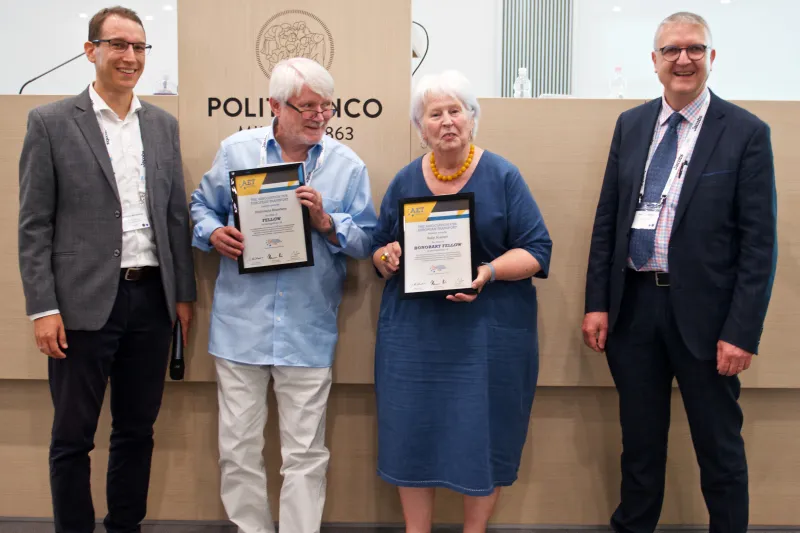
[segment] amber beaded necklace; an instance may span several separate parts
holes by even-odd
[[[436,166],[434,153],[431,151],[430,162],[432,172],[437,179],[444,182],[455,180],[465,173],[470,166],[473,159],[475,149],[474,144],[471,144],[469,154],[463,165],[461,167],[455,174],[448,176],[441,175]]]

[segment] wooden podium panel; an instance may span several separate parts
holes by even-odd
[[[537,390],[527,442],[523,450],[518,482],[502,491],[493,523],[526,526],[564,525],[603,527],[618,502],[620,439],[616,392],[610,387],[544,387]],[[212,383],[168,384],[156,429],[147,520],[226,520],[219,494],[216,386]],[[371,386],[334,384],[329,400],[326,442],[331,452],[323,522],[369,525],[403,523],[397,489],[376,477],[377,441],[375,399]],[[800,446],[800,390],[743,390],[741,401],[745,415],[743,433],[747,448],[750,484],[750,515],[753,526],[795,526],[800,523]],[[47,383],[39,380],[0,382],[0,427],[9,429],[0,432],[0,516],[52,517],[48,476],[47,450],[52,414]],[[675,390],[662,525],[700,525],[708,522],[688,427],[679,396]],[[110,418],[106,401],[92,454],[92,492],[98,518],[106,512],[105,484]],[[265,459],[273,518],[278,518],[281,477],[277,417],[272,409],[268,421]],[[438,490],[434,518],[437,524],[458,523],[462,516],[461,495],[447,490]]]
[[[579,329],[583,311],[583,291],[591,225],[616,115],[638,101],[534,100],[482,99],[483,115],[477,143],[513,161],[521,170],[542,211],[555,244],[550,279],[535,281],[539,289],[541,370],[540,386],[611,386],[606,360],[583,346]],[[760,354],[742,378],[744,387],[789,388],[800,386],[800,363],[792,346],[793,329],[800,316],[800,273],[796,259],[800,254],[800,213],[793,207],[800,204],[800,185],[793,170],[800,166],[800,153],[795,149],[800,129],[800,102],[740,102],[771,125],[778,191],[778,217],[779,263]],[[0,303],[0,377],[7,379],[45,379],[47,364],[33,343],[31,323],[26,319],[17,263],[18,162],[29,109],[62,97],[50,96],[9,96],[0,98],[0,112],[6,118],[0,126],[0,162],[9,192],[0,199],[7,245],[0,254],[0,289],[5,298]],[[340,336],[336,370],[338,383],[371,383],[375,331],[382,283],[374,274],[369,261],[350,262],[340,317]],[[216,268],[216,257],[197,252],[200,296],[189,354],[188,380],[206,381],[215,379],[206,350],[208,318]],[[376,206],[395,173],[371,152],[379,147],[356,148],[369,165]],[[395,120],[403,123],[406,153],[415,158],[422,153],[415,131],[409,135],[407,116],[398,111]],[[174,114],[179,97],[144,97]],[[187,188],[193,188],[204,170],[193,175],[187,163]],[[183,138],[184,152],[192,150],[191,139]],[[395,163],[398,169],[410,158],[406,155]],[[208,148],[210,159],[215,148]]]
[[[539,289],[541,369],[539,383],[544,386],[611,386],[606,360],[583,346],[579,329],[583,311],[583,292],[591,226],[616,115],[639,101],[485,99],[477,143],[513,161],[521,170],[542,211],[554,242],[550,279],[535,281]],[[800,270],[796,265],[800,250],[800,213],[793,207],[800,204],[800,185],[793,170],[800,167],[800,153],[796,149],[800,127],[800,102],[740,102],[771,125],[778,191],[778,217],[779,263],[760,354],[742,378],[744,387],[791,388],[800,386],[800,360],[794,357],[793,328],[800,318]],[[0,98],[0,112],[6,118],[0,126],[0,164],[10,193],[0,198],[7,245],[0,254],[0,289],[5,298],[0,303],[0,377],[7,379],[45,379],[46,361],[33,344],[32,326],[24,315],[24,303],[17,263],[18,163],[28,109],[62,97],[48,96],[10,96]],[[375,276],[369,261],[350,262],[340,317],[340,337],[336,367],[337,383],[371,383],[375,332],[382,282]],[[190,349],[187,379],[194,381],[214,380],[210,357],[206,352],[208,318],[216,268],[215,255],[196,253],[200,295]],[[369,166],[375,201],[377,206],[395,172],[372,151],[385,152],[381,144],[357,149]],[[402,158],[390,155],[397,169],[422,153],[415,131],[410,134],[407,116],[398,110],[395,117],[406,143]],[[180,97],[143,97],[175,114]],[[187,188],[193,188],[206,169],[193,171],[187,162]],[[193,150],[191,136],[182,138],[185,153]],[[216,148],[207,148],[209,162]],[[350,121],[359,129],[364,122]]]

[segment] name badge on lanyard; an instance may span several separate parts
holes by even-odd
[[[150,228],[150,223],[145,210],[140,204],[123,209],[123,232],[133,231],[137,230]]]
[[[640,203],[635,214],[632,226],[632,229],[638,229],[655,230],[659,219],[661,207],[661,202],[655,203]]]
[[[133,205],[123,208],[123,232],[133,231],[142,229],[146,229],[151,227],[147,212],[146,203],[146,181],[144,173],[144,150],[142,153],[142,171],[138,180],[137,187],[139,201],[137,205]]]
[[[148,215],[146,205],[145,153],[142,149],[141,160],[141,169],[137,183],[137,187],[138,203],[122,207],[122,229],[123,233],[150,228],[151,226]],[[107,128],[103,126],[105,140],[110,159],[112,159],[111,143]],[[101,120],[105,120],[101,113]]]
[[[144,150],[142,150],[141,161],[141,171],[139,174],[138,187],[139,201],[140,205],[144,207],[146,203],[146,189],[145,166],[145,155]]]
[[[647,164],[639,193],[637,207],[631,229],[656,230],[661,210],[666,201],[669,192],[675,179],[682,178],[688,165],[688,155],[695,145],[711,99],[709,94],[705,101],[698,117],[692,125],[688,135],[677,154],[669,176],[660,197],[658,202],[643,202],[645,188],[649,163]]]

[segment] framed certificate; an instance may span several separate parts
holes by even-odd
[[[258,168],[230,172],[231,192],[235,226],[244,235],[244,250],[238,259],[239,273],[243,274],[281,269],[313,266],[314,262],[312,249],[310,217],[308,208],[302,205],[296,196],[295,190],[305,183],[305,169],[302,162],[273,164]]]
[[[458,194],[404,199],[399,201],[399,212],[402,218],[399,228],[398,241],[402,250],[399,278],[402,298],[437,297],[458,293],[475,294],[471,286],[477,275],[477,265],[473,251],[473,243],[477,242],[474,217],[474,196],[471,192]]]

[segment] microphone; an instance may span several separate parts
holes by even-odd
[[[176,320],[173,332],[172,346],[169,367],[169,375],[172,380],[183,380],[184,376],[184,349],[182,335],[182,329],[180,320]]]
[[[20,89],[18,94],[22,94],[24,88],[29,84],[34,81],[35,81],[44,76],[79,58],[80,57],[85,56],[85,52],[81,52],[80,54],[64,62],[42,74],[27,81],[23,85]]]

